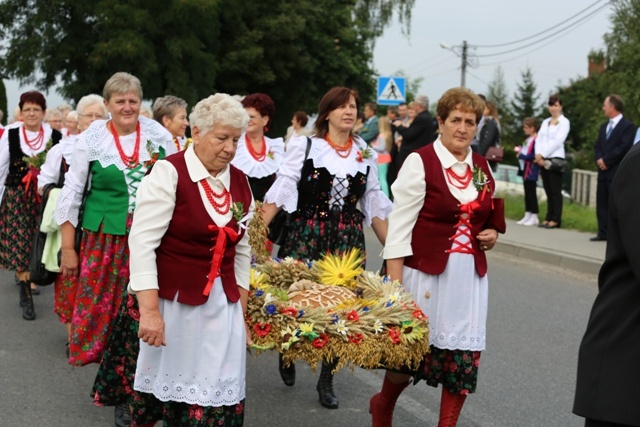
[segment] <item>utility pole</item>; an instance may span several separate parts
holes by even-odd
[[[468,47],[467,42],[468,41],[464,40],[462,46],[462,50],[461,57],[462,61],[461,66],[461,87],[465,87],[466,79],[466,68],[468,63],[467,60],[467,51]]]

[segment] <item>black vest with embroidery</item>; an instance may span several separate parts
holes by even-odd
[[[23,178],[28,172],[28,167],[26,163],[23,159],[25,155],[21,149],[20,138],[20,133],[21,127],[8,129],[8,138],[10,158],[9,172],[5,182],[5,186],[14,188],[20,186]],[[52,130],[51,138],[52,142],[52,146],[58,144],[62,137],[61,133],[56,130]]]

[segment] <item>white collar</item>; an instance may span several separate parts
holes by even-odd
[[[214,177],[210,174],[195,153],[193,145],[190,145],[185,152],[185,160],[190,179],[194,182],[198,182],[204,179],[210,179],[219,181],[225,188],[230,189],[230,166],[228,165]]]
[[[612,118],[610,118],[610,122],[612,123],[612,127],[615,127],[620,121],[623,117],[623,116],[620,112],[618,115]]]
[[[457,164],[467,163],[472,170],[473,168],[472,151],[469,147],[468,149],[466,157],[463,161],[459,161],[443,144],[441,140],[441,136],[439,136],[434,143],[434,149],[444,169],[448,169]]]

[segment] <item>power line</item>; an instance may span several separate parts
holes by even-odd
[[[546,29],[528,37],[513,41],[499,44],[489,45],[471,45],[471,47],[478,48],[494,48],[507,46],[520,43],[529,40],[545,33],[558,27],[559,26],[564,24],[576,17],[582,14],[594,6],[604,0],[598,0],[597,1],[588,6],[577,13],[559,23],[552,26]],[[605,0],[609,4],[609,0]]]
[[[552,33],[545,37],[534,42],[521,46],[517,48],[511,49],[501,52],[489,54],[481,55],[475,55],[475,57],[482,58],[490,57],[499,56],[519,51],[525,48],[533,46],[570,29],[581,23],[583,23],[590,18],[591,18],[609,6],[606,4],[587,15],[583,17],[579,20],[557,31]]]
[[[553,43],[579,27],[580,26],[575,26],[577,27],[571,28],[566,34],[562,34],[548,42],[540,46],[526,52],[520,55],[507,59],[502,60],[497,62],[486,64],[481,64],[478,66],[488,66],[499,65],[521,58],[539,50]],[[580,24],[584,24],[586,22],[596,16],[593,13],[589,18]]]

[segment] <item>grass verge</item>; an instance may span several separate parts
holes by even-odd
[[[598,229],[596,214],[595,209],[569,202],[565,199],[563,204],[562,223],[562,228],[568,229],[572,229],[580,231],[597,233]],[[524,215],[524,195],[519,195],[502,193],[497,196],[505,198],[505,215],[507,219],[520,220]],[[547,202],[539,202],[539,216],[541,223],[547,210]]]

